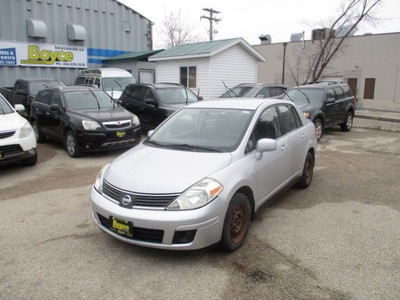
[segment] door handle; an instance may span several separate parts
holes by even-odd
[[[284,152],[286,150],[288,146],[285,144],[281,146],[281,148]]]
[[[303,133],[302,136],[303,139],[307,136]]]

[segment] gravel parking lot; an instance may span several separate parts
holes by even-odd
[[[34,167],[7,166],[0,168],[0,299],[107,299],[287,299],[400,299],[400,137],[399,133],[355,128],[348,134],[334,128],[326,131],[318,146],[317,161],[312,185],[306,190],[291,188],[270,205],[264,207],[254,220],[246,244],[236,252],[229,254],[217,249],[189,252],[174,252],[143,248],[123,243],[106,235],[97,228],[92,220],[88,194],[98,172],[103,165],[118,156],[122,151],[90,154],[78,159],[71,159],[58,143],[39,144],[39,163]]]

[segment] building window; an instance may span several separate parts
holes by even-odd
[[[197,86],[197,68],[194,66],[190,66],[188,67],[180,67],[180,83],[186,87],[192,88],[196,88]]]

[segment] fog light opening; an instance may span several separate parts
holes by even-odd
[[[189,231],[176,231],[174,235],[173,242],[173,244],[182,244],[191,243],[194,239],[197,230],[191,230]]]

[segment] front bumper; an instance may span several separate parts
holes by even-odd
[[[191,250],[200,249],[218,243],[221,238],[225,211],[221,204],[221,199],[216,199],[207,205],[199,209],[183,211],[171,211],[151,209],[124,208],[111,201],[92,187],[90,194],[90,200],[92,208],[92,214],[96,223],[103,231],[112,236],[127,243],[154,248],[176,250]],[[111,230],[112,217],[130,222],[133,226],[133,237],[129,238],[118,234]]]
[[[0,165],[3,165],[15,162],[22,161],[31,157],[35,156],[37,152],[36,147],[37,146],[36,142],[36,138],[32,130],[32,134],[27,137],[22,139],[18,137],[18,132],[8,138],[0,139]]]
[[[116,149],[120,148],[131,147],[139,143],[141,139],[141,127],[139,127],[121,130],[110,130],[106,131],[98,132],[81,131],[77,132],[78,139],[83,151]]]

